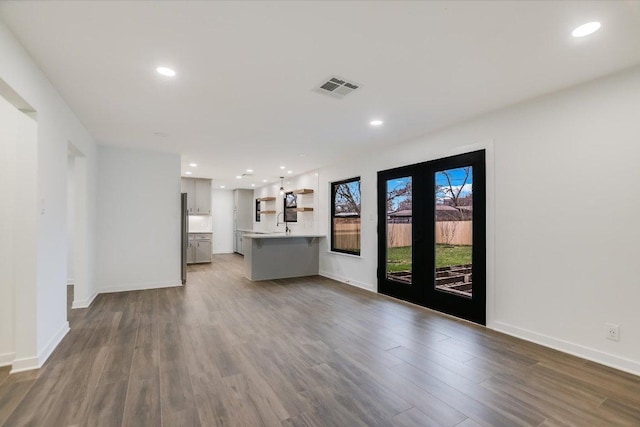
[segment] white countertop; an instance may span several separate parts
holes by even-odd
[[[192,230],[188,231],[189,234],[212,234],[212,231],[190,231]]]
[[[300,234],[296,233],[292,234],[293,233],[275,232],[277,233],[253,234],[245,234],[244,237],[249,238],[262,239],[285,238],[296,238],[298,237],[303,238],[313,238],[326,237],[325,235],[315,234],[303,234],[305,233]]]

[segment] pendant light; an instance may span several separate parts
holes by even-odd
[[[279,192],[280,190],[280,195],[284,195],[285,193],[285,191],[283,185],[283,181],[284,177],[280,177],[281,184],[280,187]]]

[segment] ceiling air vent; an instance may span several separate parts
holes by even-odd
[[[342,99],[342,98],[360,87],[360,85],[337,77],[331,77],[319,85],[314,91],[318,93],[325,94],[338,99]]]

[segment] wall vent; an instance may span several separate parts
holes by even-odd
[[[348,81],[344,79],[334,76],[327,79],[322,82],[319,86],[314,89],[315,92],[323,94],[330,96],[334,98],[341,99],[352,92],[359,88],[361,85],[353,82]]]

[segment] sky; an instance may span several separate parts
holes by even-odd
[[[455,168],[446,170],[454,190],[455,191],[461,187],[465,181],[465,168]],[[412,177],[404,177],[393,179],[387,181],[387,194],[395,189],[406,187],[407,182],[411,182]],[[471,170],[461,193],[459,197],[464,197],[472,193],[473,175]],[[445,175],[441,172],[436,172],[435,177],[435,185],[448,187],[448,183]],[[392,210],[397,210],[399,204],[409,198],[405,196],[394,198]],[[438,197],[438,201],[442,201],[442,197]]]
[[[465,168],[458,168],[446,170],[446,172],[450,179],[454,191],[457,191],[464,184],[460,197],[464,197],[472,193],[473,174],[471,166],[471,170],[465,182],[465,174],[466,176]],[[436,172],[436,186],[442,186],[449,187],[449,184],[444,173],[440,172]]]
[[[387,193],[391,192],[396,189],[404,188],[408,183],[412,181],[412,177],[404,177],[400,178],[394,179],[387,181]],[[394,198],[392,204],[392,211],[398,210],[398,205],[404,201],[410,198],[410,194],[409,196],[402,196]]]

